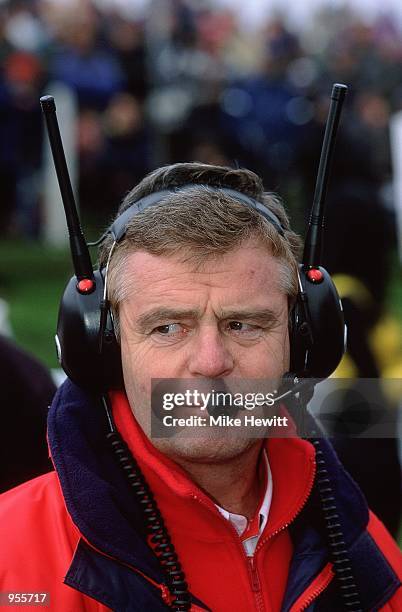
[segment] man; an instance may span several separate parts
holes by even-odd
[[[229,384],[238,379],[279,379],[289,368],[289,313],[298,290],[297,267],[298,237],[291,231],[283,207],[270,194],[264,194],[261,181],[251,172],[193,163],[164,167],[147,176],[125,199],[119,213],[148,194],[165,190],[173,191],[129,220],[124,238],[116,245],[109,238],[103,245],[100,262],[107,271],[107,290],[121,347],[125,389],[109,393],[110,416],[126,445],[120,443],[117,434],[107,435],[107,422],[99,399],[81,391],[69,381],[60,388],[49,415],[49,444],[56,472],[30,482],[2,497],[2,591],[50,593],[50,607],[56,611],[95,610],[186,610],[242,611],[259,610],[401,610],[401,560],[397,547],[376,517],[370,515],[360,492],[337,461],[328,443],[322,439],[317,455],[314,444],[296,437],[258,439],[207,430],[196,437],[181,435],[153,438],[151,423],[151,378],[186,379]],[[322,478],[322,462],[327,470],[351,568],[331,563],[325,525],[321,513],[316,469]],[[341,587],[354,577],[360,603],[347,608]],[[242,194],[263,203],[277,218],[272,222],[241,200]],[[235,190],[232,195],[220,188]]]

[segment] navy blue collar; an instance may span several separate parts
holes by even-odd
[[[68,511],[74,523],[86,540],[98,550],[137,568],[158,583],[162,582],[164,577],[158,561],[146,542],[146,535],[140,510],[129,487],[120,467],[118,466],[106,437],[108,430],[106,416],[101,402],[89,396],[68,380],[58,390],[51,407],[48,419],[48,437],[53,462],[59,478]]]

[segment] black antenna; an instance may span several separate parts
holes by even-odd
[[[330,106],[324,136],[319,165],[312,208],[311,209],[302,262],[305,268],[314,268],[319,266],[321,262],[324,221],[324,210],[328,179],[330,168],[342,106],[344,101],[347,90],[347,86],[343,84],[334,84],[332,89]]]
[[[75,274],[78,280],[93,279],[93,269],[88,248],[81,228],[74,197],[65,157],[56,114],[56,106],[53,96],[48,95],[40,98],[41,107],[44,115],[52,153],[61,194],[67,223],[70,243],[70,247]]]

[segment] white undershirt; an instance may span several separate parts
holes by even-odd
[[[242,541],[243,546],[247,556],[253,556],[259,539],[264,530],[267,523],[272,499],[272,493],[273,489],[272,476],[266,451],[264,450],[263,456],[264,454],[266,473],[266,489],[263,501],[259,509],[259,533],[256,535]],[[230,521],[240,537],[244,532],[248,524],[248,520],[245,516],[229,512],[218,505],[215,505],[224,518]]]

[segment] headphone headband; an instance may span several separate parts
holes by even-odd
[[[219,187],[201,184],[187,184],[185,186],[154,192],[136,201],[120,215],[113,222],[109,230],[115,242],[120,242],[125,235],[128,222],[137,214],[150,207],[160,203],[166,197],[170,195],[185,192],[194,187],[205,187],[210,190],[215,192],[222,193],[244,204],[249,208],[256,211],[271,223],[279,234],[283,237],[285,231],[276,215],[273,213],[260,202],[238,191],[229,188]]]

